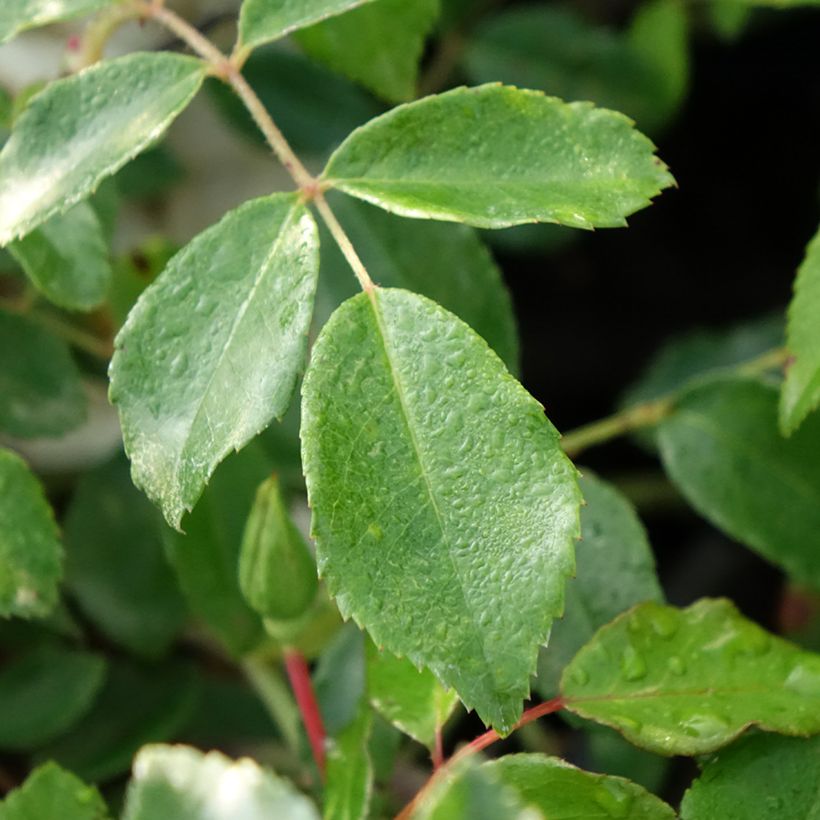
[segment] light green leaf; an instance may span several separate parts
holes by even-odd
[[[88,310],[104,301],[111,275],[111,269],[100,223],[93,208],[86,202],[81,202],[63,214],[55,215],[24,237],[11,243],[9,249],[37,288],[50,300],[61,307],[78,310]]]
[[[164,553],[159,514],[131,483],[125,458],[120,456],[114,461],[95,469],[81,478],[67,512],[65,524],[66,562],[66,583],[85,613],[104,634],[138,654],[153,658],[164,653],[181,627],[186,614],[186,608],[173,573]]]
[[[295,37],[308,54],[363,85],[390,103],[405,101],[415,96],[419,62],[423,54],[425,41],[439,15],[439,0],[379,0],[375,3],[369,3],[346,14],[299,31]]]
[[[483,337],[514,374],[519,368],[519,350],[516,323],[511,298],[496,264],[476,232],[466,226],[400,218],[352,198],[338,195],[329,201],[366,266],[381,286],[405,288],[428,297],[457,315]],[[349,265],[330,236],[321,229],[321,274],[317,296],[316,323],[321,327],[341,302],[357,293],[358,287]]]
[[[204,78],[206,67],[201,60],[168,52],[138,53],[100,63],[73,76],[54,82],[32,100],[15,123],[11,136],[0,153],[0,246],[24,235],[93,192],[99,183],[156,140],[196,93]]]
[[[30,774],[23,785],[12,791],[0,804],[0,820],[105,820],[109,816],[104,802],[96,788],[86,785],[73,774],[60,768],[57,764],[50,762],[39,767]]]
[[[820,231],[808,246],[806,257],[798,271],[794,287],[794,296],[789,307],[787,333],[787,345],[793,357],[788,368],[782,391],[780,407],[780,425],[786,435],[793,433],[810,412],[817,409],[820,404]]]
[[[186,535],[164,528],[169,558],[176,571],[180,585],[192,611],[210,627],[233,654],[239,656],[258,645],[264,634],[261,619],[246,603],[239,586],[238,567],[243,530],[259,483],[270,473],[271,465],[258,446],[252,445],[225,461],[216,472],[197,509],[186,521]]]
[[[820,738],[800,739],[760,734],[746,737],[704,763],[702,772],[685,794],[681,807],[681,820],[773,820],[814,820],[820,809],[818,786],[820,782]]]
[[[694,388],[677,403],[674,412],[658,426],[658,439],[665,470],[690,504],[713,524],[787,570],[794,578],[820,587],[820,552],[817,547],[820,524],[820,417],[810,417],[789,440],[781,437],[777,424],[778,393],[776,387],[750,380],[719,380]]]
[[[42,26],[90,13],[111,3],[115,0],[4,0],[0,12],[0,43],[5,42],[24,30]]]
[[[62,574],[62,551],[53,515],[39,483],[19,457],[7,450],[0,449],[0,617],[44,617],[56,606],[58,595],[57,586]]]
[[[369,708],[362,706],[354,722],[329,741],[323,815],[324,820],[363,820],[367,819],[373,785],[373,768],[368,747],[373,715]]]
[[[420,743],[432,748],[435,741],[436,731],[444,725],[458,702],[455,692],[446,690],[428,670],[419,670],[408,660],[378,649],[371,641],[367,644],[367,691],[371,704],[381,715]]]
[[[576,656],[564,672],[561,686],[567,709],[579,715],[616,728],[632,743],[662,755],[695,755],[713,751],[730,742],[751,725],[783,734],[800,735],[820,732],[820,656],[803,651],[743,618],[730,601],[704,599],[683,610],[652,602],[640,605],[601,629]]]
[[[118,406],[126,449],[132,462],[132,479],[161,507],[168,522],[178,529],[184,512],[192,509],[216,466],[229,453],[242,447],[273,420],[285,414],[304,363],[318,270],[318,237],[313,219],[295,195],[284,194],[252,200],[233,211],[186,246],[141,297],[118,336],[111,366],[111,400]]]
[[[561,673],[577,652],[599,628],[633,605],[646,601],[663,601],[663,596],[655,572],[654,559],[645,531],[633,507],[614,487],[585,470],[579,485],[586,504],[581,511],[581,541],[576,548],[576,577],[567,583],[564,616],[553,625],[548,646],[541,650],[535,686],[545,699],[556,696]]]
[[[676,815],[672,808],[640,786],[622,778],[590,773],[577,768],[560,759],[536,754],[514,754],[486,763],[481,767],[500,782],[514,790],[525,805],[537,807],[548,820],[610,820],[618,817],[633,820],[675,820]]]
[[[79,426],[85,420],[87,400],[80,379],[80,373],[65,343],[27,318],[0,310],[0,431],[20,437],[57,436]]]
[[[104,680],[106,669],[104,659],[91,653],[48,645],[44,645],[5,665],[0,673],[0,749],[19,751],[29,751],[65,732],[88,711]]]
[[[486,344],[456,317],[425,298],[402,290],[378,289],[345,302],[326,325],[315,346],[303,389],[303,454],[319,567],[342,613],[366,627],[378,645],[429,668],[485,720],[507,732],[520,716],[539,646],[547,639],[552,619],[562,611],[564,580],[574,571],[573,540],[578,534],[579,493],[573,468],[558,446],[558,435],[535,400],[512,378]]]
[[[498,228],[530,222],[553,222],[580,228],[624,226],[626,216],[650,204],[650,199],[674,183],[664,164],[654,154],[654,147],[623,115],[585,103],[566,103],[538,92],[497,85],[486,85],[475,88],[460,88],[398,107],[354,131],[332,156],[322,177],[329,185],[403,216],[458,221],[484,228]]]
[[[244,0],[240,11],[239,24],[240,45],[250,48],[254,48],[267,42],[271,42],[299,29],[343,13],[372,0]]]
[[[190,747],[153,745],[141,749],[134,762],[133,774],[127,793],[123,820],[157,820],[162,817],[183,820],[267,820],[286,817],[290,820],[318,820],[318,815],[312,803],[288,783],[248,758],[234,761],[215,751],[205,754]]]

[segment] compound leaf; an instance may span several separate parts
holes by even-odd
[[[820,403],[820,231],[808,246],[806,257],[798,272],[794,287],[794,296],[788,310],[787,345],[793,355],[782,390],[780,408],[780,422],[782,430],[788,435],[794,432],[810,412],[816,409]]]
[[[552,619],[562,611],[564,580],[574,571],[573,540],[578,534],[579,494],[574,469],[558,447],[558,436],[539,405],[510,375],[484,342],[457,318],[426,298],[401,290],[377,289],[345,301],[326,325],[315,346],[303,389],[303,454],[319,568],[344,617],[352,616],[369,631],[378,645],[429,668],[486,721],[507,732],[520,715],[540,644],[546,640]]]
[[[553,222],[580,228],[624,226],[626,216],[642,208],[674,181],[654,152],[654,145],[623,115],[585,103],[566,103],[538,92],[491,84],[472,88],[460,88],[396,108],[354,131],[331,157],[323,177],[327,184],[403,216],[458,221],[484,228],[499,228],[530,222]]]
[[[21,458],[9,451],[0,449],[0,617],[14,616],[27,618],[45,616],[55,607],[58,595],[57,587],[61,574],[62,551],[54,518],[40,485]]]
[[[704,599],[683,610],[652,602],[640,605],[601,629],[576,656],[564,672],[561,686],[567,709],[579,715],[616,728],[632,743],[661,755],[708,753],[730,742],[751,725],[783,734],[798,735],[820,732],[820,658],[770,634],[741,616],[730,601]]]
[[[3,4],[0,8],[0,43],[5,42],[25,30],[46,25],[90,13],[112,3],[114,0],[3,0]]]
[[[820,588],[820,552],[815,548],[820,530],[820,417],[811,417],[787,440],[779,434],[777,422],[778,389],[758,381],[723,379],[695,387],[678,402],[673,413],[658,426],[658,440],[665,470],[692,506],[716,526],[784,568],[797,579]]]
[[[93,192],[99,183],[156,140],[193,97],[204,79],[206,67],[201,60],[167,52],[133,54],[100,63],[70,77],[54,82],[32,99],[15,123],[11,136],[0,153],[0,246],[24,235]]]
[[[281,419],[288,407],[305,357],[318,270],[318,239],[314,220],[294,195],[281,194],[254,200],[232,211],[217,224],[201,234],[173,258],[163,273],[142,295],[116,339],[116,350],[111,366],[111,399],[119,408],[126,449],[131,459],[133,479],[162,509],[167,521],[178,529],[184,512],[191,510],[216,466],[230,451],[240,449],[276,417]]]

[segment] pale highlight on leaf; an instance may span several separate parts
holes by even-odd
[[[303,456],[320,570],[345,617],[353,617],[369,631],[378,645],[431,669],[446,686],[454,688],[465,703],[501,731],[508,731],[520,716],[539,646],[547,639],[552,619],[562,612],[564,580],[574,571],[573,542],[578,534],[579,493],[575,470],[558,446],[558,436],[540,406],[511,376],[483,340],[453,315],[423,297],[402,290],[378,289],[348,300],[336,311],[317,341],[303,388]]]
[[[4,0],[0,9],[0,43],[7,41],[22,31],[90,13],[114,2],[114,0]]]
[[[204,79],[206,68],[200,59],[164,52],[160,53],[137,53],[95,65],[73,76],[54,82],[32,100],[16,122],[11,136],[0,154],[0,246],[22,236],[93,192],[102,179],[110,175],[159,137],[193,97]]]
[[[652,198],[674,183],[664,164],[654,155],[654,146],[624,115],[584,103],[567,103],[539,92],[492,84],[471,88],[460,88],[396,108],[354,131],[331,158],[322,177],[329,185],[403,216],[458,221],[484,228],[500,228],[530,222],[553,222],[580,228],[623,226],[628,215],[649,205]]]
[[[820,656],[775,637],[742,616],[730,601],[704,599],[683,610],[651,602],[634,608],[602,628],[576,656],[564,672],[561,686],[567,709],[579,715],[616,728],[635,745],[663,755],[696,755],[713,751],[729,743],[750,726],[790,735],[805,735],[820,732]]]
[[[782,389],[780,407],[780,426],[786,435],[793,433],[807,416],[820,405],[820,233],[818,233],[808,246],[806,256],[798,272],[794,288],[794,295],[788,310],[787,345],[794,358],[789,365]]]
[[[221,222],[199,235],[171,261],[163,273],[142,295],[116,340],[116,351],[111,366],[111,399],[119,409],[126,449],[132,461],[132,478],[160,506],[170,524],[178,528],[183,514],[193,508],[214,468],[231,450],[237,450],[287,410],[304,363],[318,269],[318,242],[315,222],[295,196],[282,194],[251,201],[226,215]]]

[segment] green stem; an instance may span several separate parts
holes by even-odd
[[[103,57],[104,51],[109,39],[119,27],[130,20],[140,17],[142,12],[134,5],[121,3],[105,9],[92,20],[87,27],[82,37],[81,49],[77,61],[77,71],[95,64]]]

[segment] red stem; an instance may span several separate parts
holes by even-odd
[[[321,715],[314,692],[308,666],[304,656],[297,650],[285,650],[284,661],[287,673],[305,728],[316,764],[323,779],[325,775],[325,741],[326,735]]]
[[[472,741],[461,749],[435,770],[430,778],[416,795],[395,818],[395,820],[410,820],[421,799],[439,776],[461,760],[486,748],[502,737],[494,730],[489,730]],[[564,698],[560,696],[540,704],[525,711],[521,718],[513,727],[513,731],[536,720],[541,717],[560,710],[565,706]]]
[[[444,763],[442,728],[438,725],[435,731],[434,744],[431,753],[431,758],[434,772],[438,770]]]

